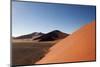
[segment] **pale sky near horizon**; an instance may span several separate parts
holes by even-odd
[[[75,5],[59,4],[42,3],[30,2],[23,2],[13,1],[12,4],[12,36],[17,36],[25,34],[28,34],[34,32],[41,32],[45,33],[55,30],[59,30],[67,33],[71,33],[78,29],[82,26],[93,21],[94,20],[96,20],[95,11],[96,13],[95,8],[95,6],[87,6]]]

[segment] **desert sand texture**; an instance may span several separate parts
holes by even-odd
[[[96,23],[95,25],[95,21],[94,21],[90,23],[89,23],[82,27],[78,30],[73,33],[69,36],[65,38],[50,48],[50,50],[42,59],[35,63],[37,64],[41,64],[56,63],[71,62],[86,61],[95,61],[96,59],[96,52],[95,54],[96,50],[95,52],[96,48],[95,50],[96,46],[95,35],[96,34],[95,27]]]

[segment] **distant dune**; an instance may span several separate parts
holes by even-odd
[[[27,35],[22,35],[17,37],[13,37],[13,39],[30,39],[38,37],[44,34],[45,33],[37,32],[33,32],[35,33],[25,34]]]
[[[45,33],[37,32],[32,33],[24,35],[23,35],[16,37],[12,37],[13,39],[22,40],[31,40],[35,41],[33,40],[42,41],[53,41],[62,39],[66,37],[67,36],[69,36],[69,34],[62,32],[58,30],[55,30],[50,32],[43,34]]]
[[[65,38],[66,37],[70,35],[66,33],[64,33],[58,30],[53,30],[55,31],[52,31],[39,37],[34,39],[34,40],[45,41],[53,41]]]
[[[96,60],[95,49],[96,46],[95,41],[95,32],[96,34],[95,29],[95,22],[96,21],[92,22],[82,27],[71,35],[67,37],[50,48],[50,52],[45,55],[46,56],[39,61],[35,63],[37,64],[40,64],[53,63],[69,62],[84,61],[91,61]]]

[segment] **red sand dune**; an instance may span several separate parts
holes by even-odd
[[[95,49],[96,46],[95,41],[95,22],[91,22],[93,23],[90,23],[82,27],[71,35],[59,42],[52,47],[50,48],[50,52],[47,53],[46,56],[36,63],[36,64],[40,64],[53,63],[69,62],[82,61],[89,61],[96,60]]]

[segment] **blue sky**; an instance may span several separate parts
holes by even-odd
[[[12,34],[13,36],[17,36],[30,33],[35,32],[41,32],[45,33],[55,30],[59,30],[67,33],[71,33],[75,31],[81,27],[82,26],[93,21],[94,19],[95,21],[95,6],[85,6],[75,5],[55,4],[43,3],[27,2],[23,2],[13,1],[12,4]]]

